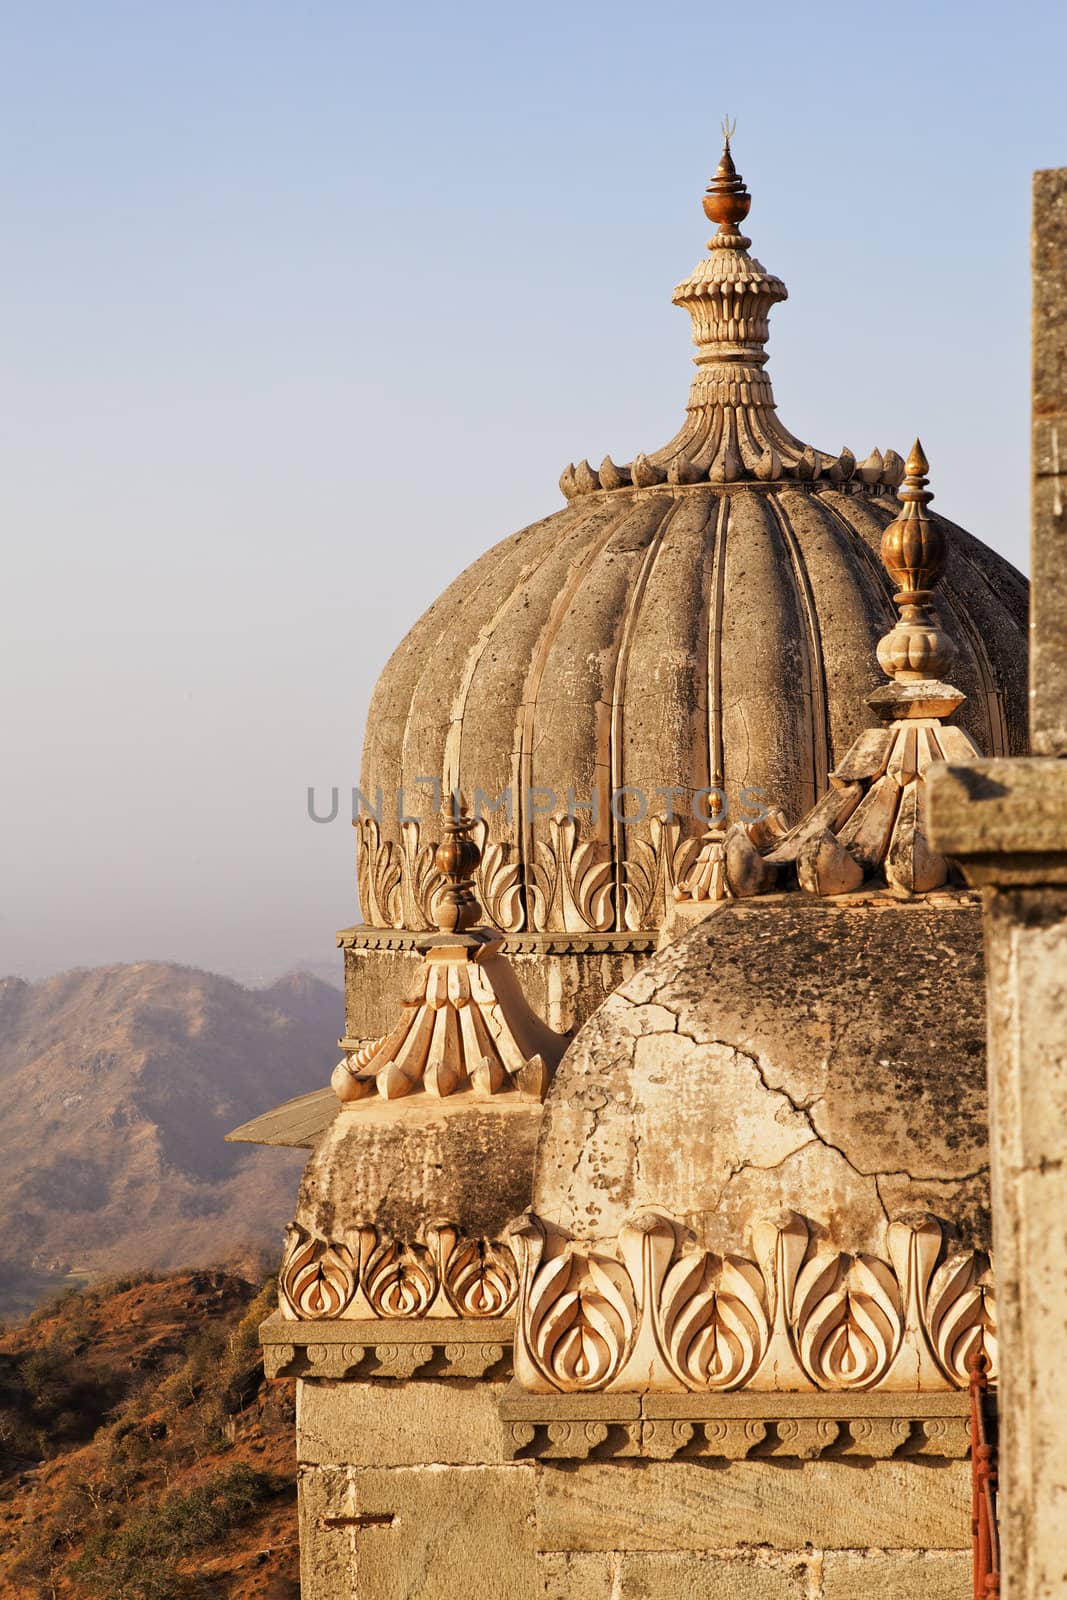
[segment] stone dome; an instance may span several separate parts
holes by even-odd
[[[989,1245],[984,975],[981,908],[977,894],[951,890],[934,897],[897,899],[881,891],[825,899],[796,893],[722,903],[703,922],[652,958],[589,1019],[565,1054],[547,1097],[535,1169],[533,1209],[543,1221],[581,1240],[614,1238],[641,1207],[659,1207],[692,1229],[703,1246],[724,1254],[750,1246],[753,1222],[786,1207],[812,1218],[835,1248],[884,1254],[889,1215],[919,1210],[952,1215],[972,1244]]]
[[[532,1207],[513,1232],[523,1262],[516,1337],[516,1374],[528,1390],[888,1389],[909,1391],[966,1388],[969,1358],[979,1349],[996,1360],[995,1304],[990,1253],[982,924],[979,896],[959,891],[899,900],[879,891],[833,899],[794,893],[761,900],[725,900],[698,926],[657,954],[589,1019],[564,1056],[546,1101],[535,1165]]]
[[[505,540],[469,567],[421,617],[385,667],[372,700],[363,750],[361,793],[380,813],[359,818],[359,889],[363,918],[371,927],[416,930],[431,927],[439,801],[427,779],[462,788],[483,818],[479,893],[491,921],[510,934],[589,936],[660,928],[676,884],[696,856],[714,790],[736,820],[763,806],[795,822],[824,790],[828,774],[865,723],[864,697],[879,683],[874,647],[894,615],[878,549],[904,468],[897,452],[831,455],[804,445],[780,425],[765,367],[768,312],[787,290],[752,257],[737,227],[749,204],[727,149],[704,206],[720,227],[704,260],[673,296],[692,316],[697,368],[683,428],[671,443],[624,466],[569,467],[561,480],[567,506]],[[1009,563],[962,530],[952,526],[951,557],[939,604],[960,649],[954,678],[968,699],[959,721],[987,754],[1025,751],[1027,584]]]

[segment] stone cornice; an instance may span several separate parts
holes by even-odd
[[[969,1396],[964,1392],[929,1394],[765,1394],[744,1392],[725,1395],[634,1394],[532,1395],[513,1382],[503,1395],[500,1407],[508,1453],[514,1458],[564,1459],[609,1458],[783,1459],[810,1460],[818,1457],[884,1459],[902,1455],[958,1459],[969,1454]]]
[[[296,1376],[305,1379],[410,1379],[416,1375],[449,1379],[478,1379],[500,1368],[502,1373],[509,1369],[514,1324],[512,1318],[452,1319],[402,1319],[379,1318],[341,1321],[323,1318],[293,1321],[276,1312],[260,1326],[259,1334],[264,1354],[264,1371],[269,1378]]]

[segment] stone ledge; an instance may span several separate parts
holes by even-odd
[[[506,1376],[510,1370],[513,1323],[512,1318],[327,1319],[289,1320],[277,1312],[260,1325],[259,1336],[263,1347],[265,1376],[272,1378],[295,1376],[304,1379],[408,1379],[414,1376],[445,1379],[477,1379],[489,1375]]]
[[[993,759],[964,764],[932,764],[927,775],[929,837],[934,848],[959,862],[969,882],[975,885],[1033,885],[1067,883],[1067,762],[1033,757]]]
[[[500,1401],[506,1450],[514,1459],[721,1459],[770,1458],[810,1460],[820,1457],[879,1459],[914,1456],[961,1459],[969,1454],[969,1396],[961,1391],[920,1394],[885,1393],[771,1393],[604,1395],[533,1395],[512,1383]]]

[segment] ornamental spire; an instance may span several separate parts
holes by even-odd
[[[878,661],[888,677],[900,684],[941,679],[951,666],[957,653],[955,644],[944,631],[932,606],[933,591],[944,572],[948,550],[942,528],[928,516],[926,507],[934,497],[927,489],[929,465],[917,439],[906,461],[904,482],[897,494],[904,508],[885,530],[881,543],[881,559],[898,590],[893,599],[901,615],[891,632],[880,641],[877,650]]]
[[[722,124],[724,147],[717,172],[710,181],[702,203],[707,219],[719,224],[718,234],[708,244],[708,248],[747,249],[752,241],[741,234],[737,225],[747,217],[751,203],[751,198],[742,178],[738,175],[732,158],[730,142],[737,125],[727,117]]]
[[[788,298],[785,284],[748,253],[752,241],[738,227],[748,215],[753,199],[735,164],[731,146],[735,123],[723,122],[724,145],[718,167],[703,196],[704,215],[719,228],[708,242],[708,254],[675,290],[672,301],[690,313],[697,371],[691,385],[685,424],[667,446],[648,454],[640,453],[628,465],[618,466],[608,456],[596,470],[586,461],[567,467],[559,483],[566,499],[597,491],[685,484],[775,483],[783,479],[843,485],[852,483],[863,492],[879,495],[901,483],[904,464],[897,452],[874,450],[861,462],[847,446],[836,456],[819,451],[795,437],[779,421],[766,363],[770,308]]]

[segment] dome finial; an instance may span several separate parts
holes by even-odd
[[[881,542],[881,556],[884,566],[898,588],[893,600],[900,613],[900,619],[878,645],[878,661],[889,678],[901,683],[914,683],[941,679],[957,655],[952,639],[945,633],[931,604],[934,590],[945,569],[948,547],[940,525],[927,515],[926,507],[934,496],[927,490],[929,464],[917,438],[905,463],[905,476],[897,494],[904,508],[885,530]]]
[[[746,217],[750,208],[751,199],[743,180],[736,171],[731,152],[731,140],[737,123],[725,117],[722,124],[724,146],[717,172],[710,182],[703,200],[703,208],[708,219],[719,224],[718,234],[709,243],[709,249],[747,249],[752,241],[741,235],[737,225]]]

